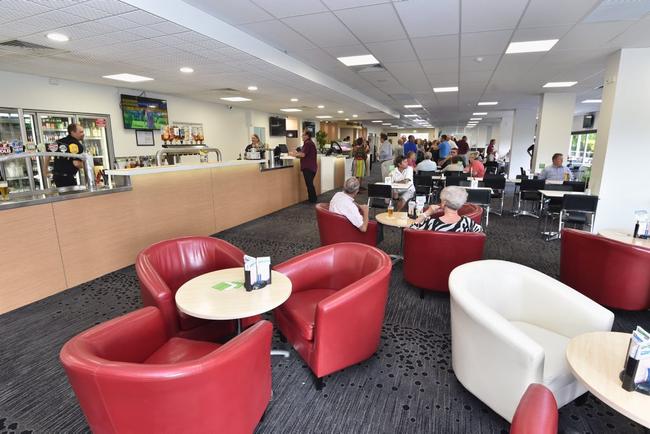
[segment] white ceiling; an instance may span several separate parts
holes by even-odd
[[[436,0],[239,0],[235,1],[187,0],[183,3],[201,9],[205,18],[215,23],[226,22],[396,112],[421,114],[435,125],[464,124],[473,111],[491,111],[475,105],[480,100],[499,100],[498,111],[537,106],[544,82],[553,81],[578,81],[577,85],[565,91],[578,93],[576,113],[598,109],[578,103],[583,99],[599,97],[606,57],[619,48],[650,47],[650,0],[623,1],[617,0]],[[228,94],[213,89],[234,88],[255,101],[238,104],[274,113],[285,107],[303,107],[304,115],[329,114],[341,118],[357,113],[360,119],[390,119],[389,115],[377,113],[377,104],[369,104],[332,85],[324,85],[298,74],[196,32],[191,24],[184,27],[140,9],[156,10],[145,1],[89,0],[0,0],[0,41],[17,39],[66,50],[46,57],[13,53],[0,47],[0,69],[106,84],[116,84],[100,77],[110,73],[129,72],[155,77],[155,81],[133,86],[140,89],[177,94],[213,101]],[[504,55],[508,43],[514,41],[559,38],[558,44],[548,53]],[[386,69],[360,73],[339,63],[335,57],[372,53]],[[56,29],[72,39],[66,44],[54,44],[43,35]],[[432,87],[460,86],[460,93],[433,94]],[[196,72],[188,76],[177,71],[180,66],[192,66]],[[422,103],[423,110],[404,110],[403,104]],[[248,85],[257,85],[260,90],[251,94],[245,90]],[[297,104],[288,101],[292,96],[301,99]],[[324,110],[315,109],[319,103],[326,106]],[[141,9],[128,5],[137,2]]]

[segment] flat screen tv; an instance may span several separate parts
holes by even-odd
[[[286,136],[286,119],[279,117],[269,117],[269,124],[270,136]]]
[[[123,115],[124,129],[149,130],[160,129],[169,124],[167,108],[167,101],[158,99],[121,94],[121,107]]]
[[[313,122],[307,121],[302,122],[303,130],[307,130],[311,132],[312,133],[312,137],[314,136],[316,132],[315,129],[315,123]]]

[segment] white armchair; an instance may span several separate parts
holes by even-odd
[[[451,308],[452,364],[456,377],[465,388],[500,415],[510,422],[521,397],[530,383],[541,383],[553,392],[559,408],[587,391],[572,375],[567,364],[565,352],[569,339],[586,332],[611,330],[614,314],[566,285],[540,272],[520,264],[496,260],[484,260],[464,264],[454,269],[449,278]]]

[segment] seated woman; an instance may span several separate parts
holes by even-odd
[[[469,161],[468,166],[464,169],[465,173],[470,173],[472,177],[483,178],[486,171],[485,167],[482,162],[478,160],[478,152],[470,152],[469,155]]]
[[[415,152],[411,151],[407,153],[406,157],[408,166],[414,169],[417,165],[417,155]]]
[[[458,211],[465,203],[467,199],[467,191],[463,188],[455,186],[450,186],[443,189],[440,194],[441,201],[440,205],[432,205],[417,218],[411,227],[411,229],[451,232],[483,232],[482,227],[467,216],[459,216]],[[439,217],[430,217],[435,214],[442,210],[444,214]]]
[[[392,182],[396,184],[404,184],[404,188],[396,189],[393,192],[396,199],[399,199],[396,209],[398,211],[402,210],[407,203],[415,194],[415,188],[413,183],[414,175],[413,168],[409,166],[408,161],[404,156],[397,156],[395,159],[395,168],[391,174]]]

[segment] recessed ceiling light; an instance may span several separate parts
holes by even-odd
[[[479,63],[483,62],[484,58],[479,56],[480,57],[477,57],[473,60],[478,63]]]
[[[257,91],[258,89],[258,87],[253,85],[249,86],[246,88],[250,91]]]
[[[456,86],[453,86],[449,87],[434,87],[433,90],[436,93],[455,92],[458,92],[459,88]]]
[[[303,110],[296,108],[284,108],[279,110],[286,112],[300,112]]]
[[[180,70],[180,72],[187,73],[193,73],[194,71],[194,69],[190,67],[181,67]]]
[[[472,114],[472,115],[477,116],[483,116],[489,114],[486,112],[475,112],[473,113]]]
[[[542,86],[545,88],[552,88],[571,87],[578,83],[576,82],[578,81],[570,81],[566,82],[549,82]]]
[[[481,106],[489,106],[496,105],[499,103],[495,101],[489,101],[487,102],[480,102],[476,105]]]
[[[49,33],[45,36],[49,39],[56,42],[65,42],[69,41],[69,37],[67,35],[59,33]]]
[[[337,112],[338,114],[342,114],[345,112],[342,110],[338,110]]]
[[[392,124],[388,123],[382,123],[382,125],[386,126],[390,126]]]
[[[381,123],[384,121],[380,120],[374,120],[370,122],[374,123]]]
[[[409,118],[417,117],[420,115],[412,114],[407,114],[403,116]]]
[[[318,105],[317,108],[322,109],[326,107],[323,105]]]
[[[238,97],[221,97],[220,99],[225,101],[236,102],[241,102],[250,101],[252,100],[247,98],[236,96]]]
[[[602,99],[585,99],[587,100],[583,100],[582,103],[587,103],[585,104],[593,103],[597,104],[598,103],[602,103]]]
[[[134,83],[134,82],[138,82],[151,81],[155,79],[151,78],[127,73],[122,73],[120,74],[116,74],[103,76],[103,78]]]
[[[293,102],[298,102],[299,100],[300,99],[293,97],[295,98],[291,98],[290,101]]]
[[[422,105],[420,104],[411,104],[409,105],[405,105],[402,107],[407,108],[422,108]]]
[[[346,66],[354,66],[369,65],[378,64],[379,62],[373,55],[369,54],[368,55],[346,56],[336,58]]]
[[[329,119],[333,117],[329,115],[322,115],[320,116],[316,116],[316,118],[321,119]]]
[[[351,120],[348,118],[343,119],[346,121],[347,121]]]
[[[549,40],[523,41],[519,42],[511,42],[506,50],[506,54],[526,53],[537,52],[542,52],[549,51],[560,39],[551,39]]]
[[[353,114],[352,116],[353,118],[357,118],[359,116],[357,114]]]
[[[470,121],[479,121],[483,119],[484,118],[470,118]]]

